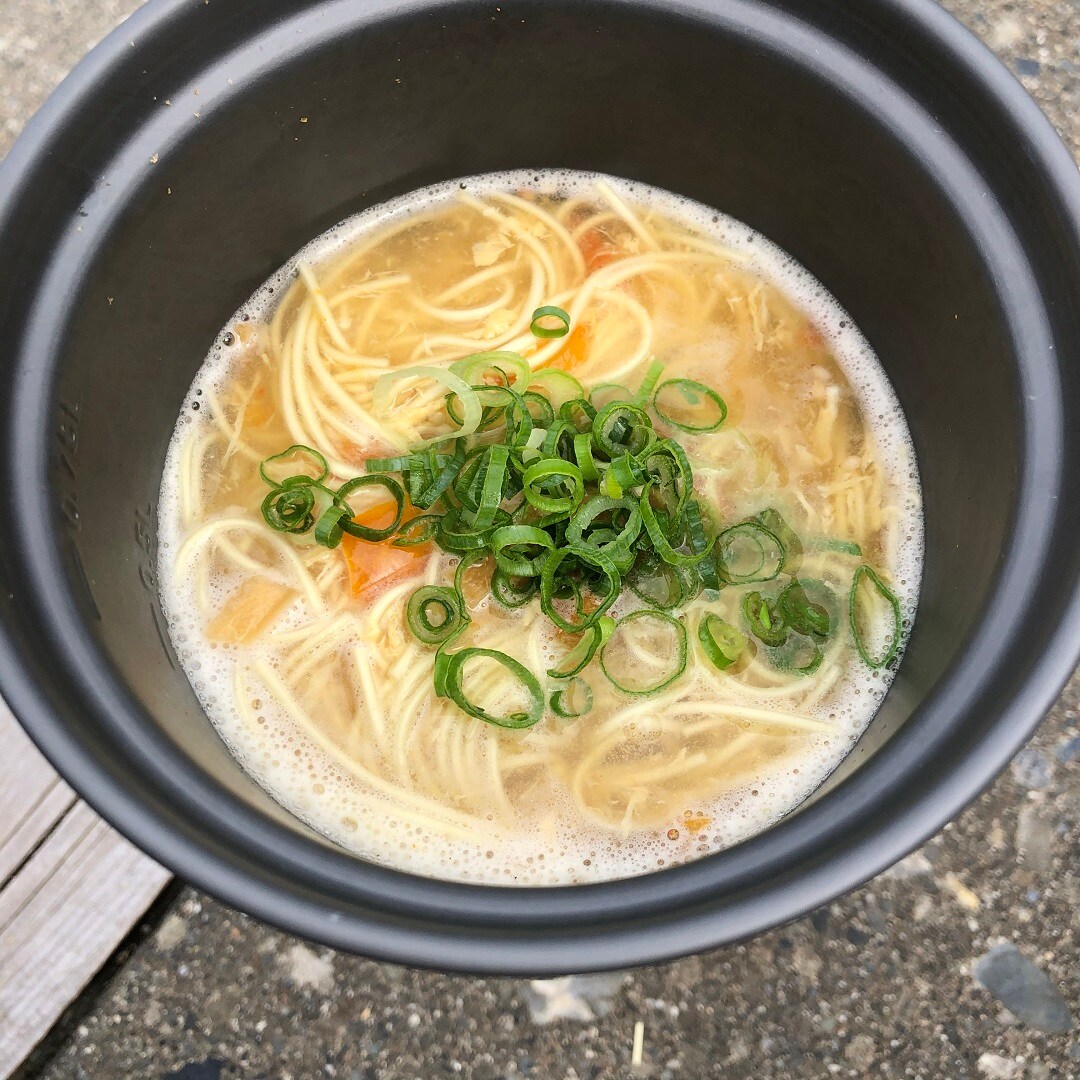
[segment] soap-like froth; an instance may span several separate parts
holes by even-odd
[[[806,750],[763,778],[720,796],[711,806],[692,807],[711,816],[711,826],[693,839],[687,831],[674,842],[665,831],[635,833],[625,838],[598,827],[584,827],[557,807],[503,839],[479,838],[475,843],[450,840],[396,820],[392,808],[362,794],[354,778],[301,735],[267,702],[249,694],[250,712],[242,716],[234,706],[234,666],[240,650],[206,641],[190,578],[174,576],[173,567],[183,537],[178,498],[180,447],[189,434],[213,421],[197,406],[206,389],[221,389],[241,349],[227,329],[241,320],[268,321],[302,261],[316,268],[363,236],[401,218],[451,201],[462,188],[475,194],[524,188],[567,197],[591,192],[599,179],[632,204],[653,207],[745,255],[756,272],[779,288],[816,324],[849,381],[876,442],[884,471],[900,505],[899,524],[892,539],[894,582],[907,625],[913,619],[922,567],[921,499],[913,447],[899,403],[870,346],[836,300],[798,262],[748,226],[699,203],[650,186],[592,173],[523,170],[465,178],[436,185],[372,208],[345,221],[312,242],[258,290],[226,324],[192,384],[166,457],[158,511],[159,565],[163,607],[177,654],[204,709],[240,763],[274,798],[321,833],[359,855],[423,875],[516,886],[564,884],[634,876],[727,847],[776,823],[819,787],[850,750],[875,713],[892,675],[850,668],[818,715],[838,725],[836,734],[807,742]],[[238,585],[240,578],[226,575],[209,582],[211,606],[218,607]],[[553,661],[559,649],[550,641],[542,651]]]

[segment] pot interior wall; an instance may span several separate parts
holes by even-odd
[[[61,445],[55,471],[58,509],[77,499],[78,527],[68,548],[72,578],[106,652],[162,731],[222,781],[276,815],[285,816],[239,770],[210,727],[166,643],[153,580],[154,515],[163,458],[182,398],[215,333],[255,287],[311,237],[366,205],[439,179],[509,167],[566,166],[637,178],[695,198],[747,222],[798,258],[835,294],[873,344],[903,404],[915,440],[925,500],[927,551],[920,611],[902,671],[846,770],[880,748],[935,684],[962,646],[988,593],[1011,519],[1018,452],[1013,366],[992,282],[931,172],[862,109],[780,56],[686,22],[657,20],[649,35],[615,8],[596,18],[584,5],[527,21],[479,19],[464,5],[438,19],[386,25],[310,51],[263,78],[246,80],[210,103],[177,86],[170,107],[204,114],[137,176],[129,211],[114,227],[75,314],[58,375],[57,399],[77,420],[75,469]]]

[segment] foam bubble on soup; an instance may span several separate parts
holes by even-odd
[[[569,884],[639,875],[719,850],[770,826],[814,791],[850,750],[884,697],[914,616],[922,557],[921,503],[914,454],[901,409],[871,349],[832,297],[784,253],[741,223],[657,189],[600,175],[558,172],[489,174],[426,189],[358,215],[313,242],[254,295],[223,329],[191,387],[169,449],[159,502],[161,596],[175,647],[201,704],[243,767],[286,808],[358,856],[432,877],[507,885]]]

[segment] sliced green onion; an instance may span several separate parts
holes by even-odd
[[[600,664],[604,673],[616,688],[626,693],[639,696],[655,693],[667,687],[685,672],[687,664],[688,638],[685,626],[679,619],[660,611],[644,609],[626,615],[616,623],[612,636],[600,651]],[[661,644],[652,641],[647,647],[634,642],[633,635],[643,632],[645,620],[651,621],[661,632],[668,629],[671,640]],[[666,660],[666,666],[657,674],[655,662],[658,658]],[[619,669],[620,659],[625,671]]]
[[[613,499],[621,499],[624,495],[624,490],[610,469],[605,469],[600,477],[598,488],[602,496]]]
[[[763,597],[760,592],[754,591],[744,596],[741,605],[743,614],[754,636],[769,646],[780,646],[787,640],[788,630],[782,615],[776,607],[775,602]]]
[[[555,416],[555,410],[551,402],[544,396],[536,391],[528,390],[522,395],[522,399],[525,403],[530,413],[534,426],[545,428],[551,424]]]
[[[412,499],[413,505],[420,509],[428,509],[434,505],[451,486],[459,474],[466,459],[464,441],[458,440],[455,444],[455,453],[449,457],[436,458],[436,465],[441,467],[437,475],[433,474],[430,483],[417,492]]]
[[[584,483],[581,471],[577,466],[563,460],[548,458],[530,465],[522,477],[523,489],[528,502],[543,513],[565,513],[573,511],[581,502],[584,495]]]
[[[727,406],[721,397],[710,388],[694,380],[683,378],[666,380],[657,389],[653,398],[653,409],[660,418],[671,426],[689,433],[709,433],[720,429],[727,416]]]
[[[611,460],[626,454],[637,456],[647,449],[656,438],[651,421],[644,409],[627,402],[611,402],[598,412],[592,423],[593,438],[598,448]]]
[[[578,677],[574,677],[569,682],[553,691],[550,698],[550,708],[558,717],[566,719],[573,719],[586,715],[592,708],[594,699],[592,690],[588,683]]]
[[[625,454],[612,460],[607,471],[607,475],[611,481],[624,491],[641,485],[645,477],[644,471],[630,454]]]
[[[531,379],[531,370],[527,361],[518,353],[505,350],[498,350],[472,354],[452,363],[448,369],[470,387],[488,381],[487,377],[494,371],[499,377],[498,385],[510,385],[509,374],[513,374],[513,384],[520,390],[526,388]]]
[[[488,458],[478,504],[473,523],[476,529],[486,530],[493,525],[503,497],[509,458],[509,447],[500,444],[492,446],[487,449]]]
[[[454,588],[431,585],[419,587],[411,596],[406,607],[406,620],[414,636],[424,644],[439,645],[446,641],[461,628],[465,620],[462,599]]]
[[[630,554],[632,546],[640,533],[642,526],[641,513],[636,501],[631,498],[618,499],[602,496],[597,496],[582,504],[571,517],[567,526],[566,537],[571,543],[593,546],[613,559]],[[614,514],[621,510],[626,516],[622,524],[612,523],[612,536],[599,541],[594,540],[591,534],[586,535],[596,518],[603,514]]]
[[[896,657],[901,643],[903,624],[901,608],[898,597],[885,585],[876,571],[867,564],[861,564],[855,572],[849,596],[849,620],[857,651],[865,663],[871,668],[876,670],[885,667]],[[858,624],[857,609],[858,588],[863,577],[868,578],[873,587],[890,608],[893,620],[893,629],[886,649],[881,657],[875,658],[870,654]]]
[[[858,543],[837,538],[826,538],[819,541],[815,546],[817,550],[835,552],[858,557],[862,557],[862,548]]]
[[[378,378],[373,389],[373,407],[376,414],[392,423],[392,413],[398,384],[405,381],[428,379],[440,384],[457,396],[462,408],[462,422],[457,430],[417,441],[416,447],[428,446],[454,438],[460,438],[473,434],[479,426],[482,418],[482,407],[479,397],[470,384],[450,370],[431,366],[417,366],[385,373]]]
[[[784,560],[781,568],[783,572],[794,573],[801,562],[803,549],[800,539],[787,523],[781,514],[775,508],[769,508],[758,515],[757,520],[780,541],[784,549]]]
[[[715,614],[708,613],[703,617],[698,626],[698,639],[706,656],[717,669],[724,670],[731,666],[742,654],[748,643],[747,637]]]
[[[392,536],[401,523],[406,500],[404,489],[394,478],[383,474],[371,474],[357,477],[340,487],[334,497],[336,502],[350,511],[339,520],[342,530],[350,535],[372,542],[377,542]],[[381,485],[394,500],[396,505],[394,520],[388,527],[378,529],[369,527],[358,523],[351,517],[352,511],[348,507],[347,498],[361,488]]]
[[[589,394],[592,405],[599,410],[608,404],[615,402],[635,402],[635,396],[627,387],[617,383],[603,383],[593,387]]]
[[[531,577],[539,575],[548,551],[554,547],[554,542],[548,533],[540,528],[524,525],[508,525],[496,529],[491,535],[489,543],[497,565],[505,574],[514,577]],[[529,548],[536,552],[531,557],[526,553]]]
[[[646,453],[640,456],[641,465],[645,475],[655,481],[655,489],[659,494],[667,511],[672,514],[679,514],[693,490],[693,472],[686,454],[678,443],[670,439],[661,439],[651,446]]]
[[[715,534],[710,535],[706,532],[704,516],[700,502],[695,499],[688,499],[684,505],[681,518],[681,522],[685,535],[687,544],[694,555],[703,556],[709,552],[715,539]]]
[[[391,546],[402,548],[407,548],[434,541],[441,515],[429,514],[422,514],[403,524],[396,535],[390,542]]]
[[[364,466],[366,472],[371,473],[385,472],[392,473],[407,473],[416,465],[417,455],[410,454],[387,458],[370,458],[365,461]]]
[[[454,588],[462,602],[462,610],[468,622],[468,608],[465,601],[464,584],[464,576],[469,569],[485,561],[487,555],[482,551],[472,551],[463,553],[454,573]]]
[[[665,610],[683,606],[693,597],[692,569],[674,566],[661,559],[654,551],[638,554],[637,560],[624,579],[625,583],[640,599],[654,607]]]
[[[646,406],[653,396],[658,381],[664,370],[664,365],[657,360],[653,360],[650,365],[638,390],[633,399],[640,408]]]
[[[570,374],[557,368],[542,368],[530,373],[526,382],[529,389],[538,387],[548,398],[556,411],[567,401],[585,397],[586,393],[580,382]]]
[[[281,485],[283,477],[294,479],[299,470],[305,468],[310,471],[303,474],[309,482],[319,484],[329,476],[329,468],[326,458],[319,451],[302,444],[295,444],[280,453],[264,459],[259,466],[259,474],[266,483],[275,486]]]
[[[338,503],[332,503],[320,516],[315,523],[314,532],[314,540],[322,546],[332,549],[338,546],[341,540],[343,532],[343,519],[347,519],[349,514],[349,508]]]
[[[302,533],[308,531],[314,523],[315,494],[310,484],[290,488],[276,487],[265,497],[261,505],[261,512],[266,523],[276,531],[292,533]]]
[[[613,561],[603,553],[591,547],[571,543],[549,553],[541,571],[541,609],[558,628],[571,633],[581,632],[598,621],[618,597],[621,585],[621,578]],[[553,604],[559,584],[556,579],[564,561],[571,558],[598,570],[603,577],[605,589],[595,610],[588,614],[578,611],[579,621],[571,621],[556,610]]]
[[[575,459],[584,481],[589,482],[596,481],[600,475],[592,453],[592,437],[591,432],[582,432],[575,435],[573,441]]]
[[[481,648],[465,648],[448,655],[445,667],[444,680],[445,694],[461,709],[469,715],[498,727],[519,729],[533,726],[540,720],[544,707],[544,695],[538,680],[521,663],[499,651]],[[477,659],[488,659],[505,668],[508,675],[520,684],[528,699],[528,708],[524,711],[513,712],[503,716],[494,715],[469,699],[464,688],[465,665]]]
[[[747,521],[728,528],[719,534],[716,544],[716,566],[721,577],[726,583],[736,585],[765,582],[774,579],[780,572],[786,558],[786,551],[779,538],[763,525],[755,521]]]
[[[530,327],[531,333],[538,338],[547,339],[561,338],[567,335],[570,329],[570,316],[566,311],[559,307],[552,305],[545,305],[534,310]],[[557,325],[551,325],[551,319],[557,320]]]
[[[586,398],[572,399],[562,404],[558,411],[559,418],[565,421],[577,432],[585,432],[590,430],[597,411]]]
[[[615,626],[615,620],[605,614],[596,623],[585,630],[581,638],[567,654],[558,663],[546,670],[549,677],[561,679],[571,678],[579,673],[590,663],[597,651],[608,640]]]
[[[537,576],[520,577],[506,574],[501,567],[496,567],[490,582],[492,594],[498,603],[507,608],[518,608],[529,602],[539,591],[539,580]]]
[[[828,608],[812,599],[808,593],[817,591],[810,581],[795,579],[784,588],[777,599],[777,606],[788,626],[800,634],[822,638],[828,637],[835,628],[835,621],[830,616]],[[818,583],[820,588],[828,588],[822,584]]]
[[[655,482],[649,481],[643,489],[639,501],[641,515],[646,529],[656,551],[667,562],[676,566],[689,566],[699,562],[707,555],[708,549],[700,554],[690,553],[683,553],[676,551],[650,500],[650,492]]]
[[[436,542],[446,551],[457,553],[481,551],[487,547],[489,530],[477,529],[473,524],[462,521],[462,511],[453,508],[440,518],[436,532]]]

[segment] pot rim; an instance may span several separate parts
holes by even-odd
[[[146,728],[142,712],[73,613],[51,524],[46,452],[48,377],[15,394],[12,469],[24,478],[27,528],[13,556],[26,572],[45,631],[85,704],[132,752],[155,792],[149,795],[105,772],[99,757],[64,727],[44,687],[36,683],[6,620],[0,627],[0,686],[12,710],[55,767],[103,817],[155,858],[207,892],[282,928],[337,947],[396,962],[479,973],[557,974],[656,961],[744,938],[816,908],[868,879],[925,840],[985,788],[1031,733],[1073,670],[1080,650],[1080,590],[1075,580],[1062,601],[1057,623],[997,705],[988,704],[994,676],[974,681],[984,659],[1002,659],[1015,635],[1034,624],[1037,587],[1049,551],[1068,539],[1046,484],[1062,489],[1065,436],[1052,342],[1035,333],[1015,346],[1021,376],[1038,384],[1040,414],[1023,402],[1019,512],[985,618],[950,670],[884,750],[814,805],[746,842],[681,867],[623,881],[559,888],[518,889],[440,882],[364,863],[301,836],[247,806],[189,763],[165,737]],[[907,19],[1000,109],[1056,196],[1080,251],[1080,173],[1048,120],[993,54],[932,0],[860,0],[865,18],[877,10]],[[0,230],[48,158],[51,136],[131,53],[131,41],[146,41],[177,19],[208,16],[183,0],[151,0],[80,62],[27,127],[0,168]],[[615,2],[614,7],[720,21],[711,0]],[[960,765],[935,772],[934,758],[949,741],[965,743]],[[400,14],[397,0],[371,0],[359,22]],[[995,718],[975,737],[963,733],[964,719],[980,711]],[[281,860],[276,872],[255,860],[261,850]],[[774,875],[765,887],[754,881],[764,867]],[[493,919],[500,909],[514,914],[501,928]],[[49,341],[40,326],[26,340]],[[801,861],[798,875],[780,871]],[[22,357],[38,355],[23,342]]]

